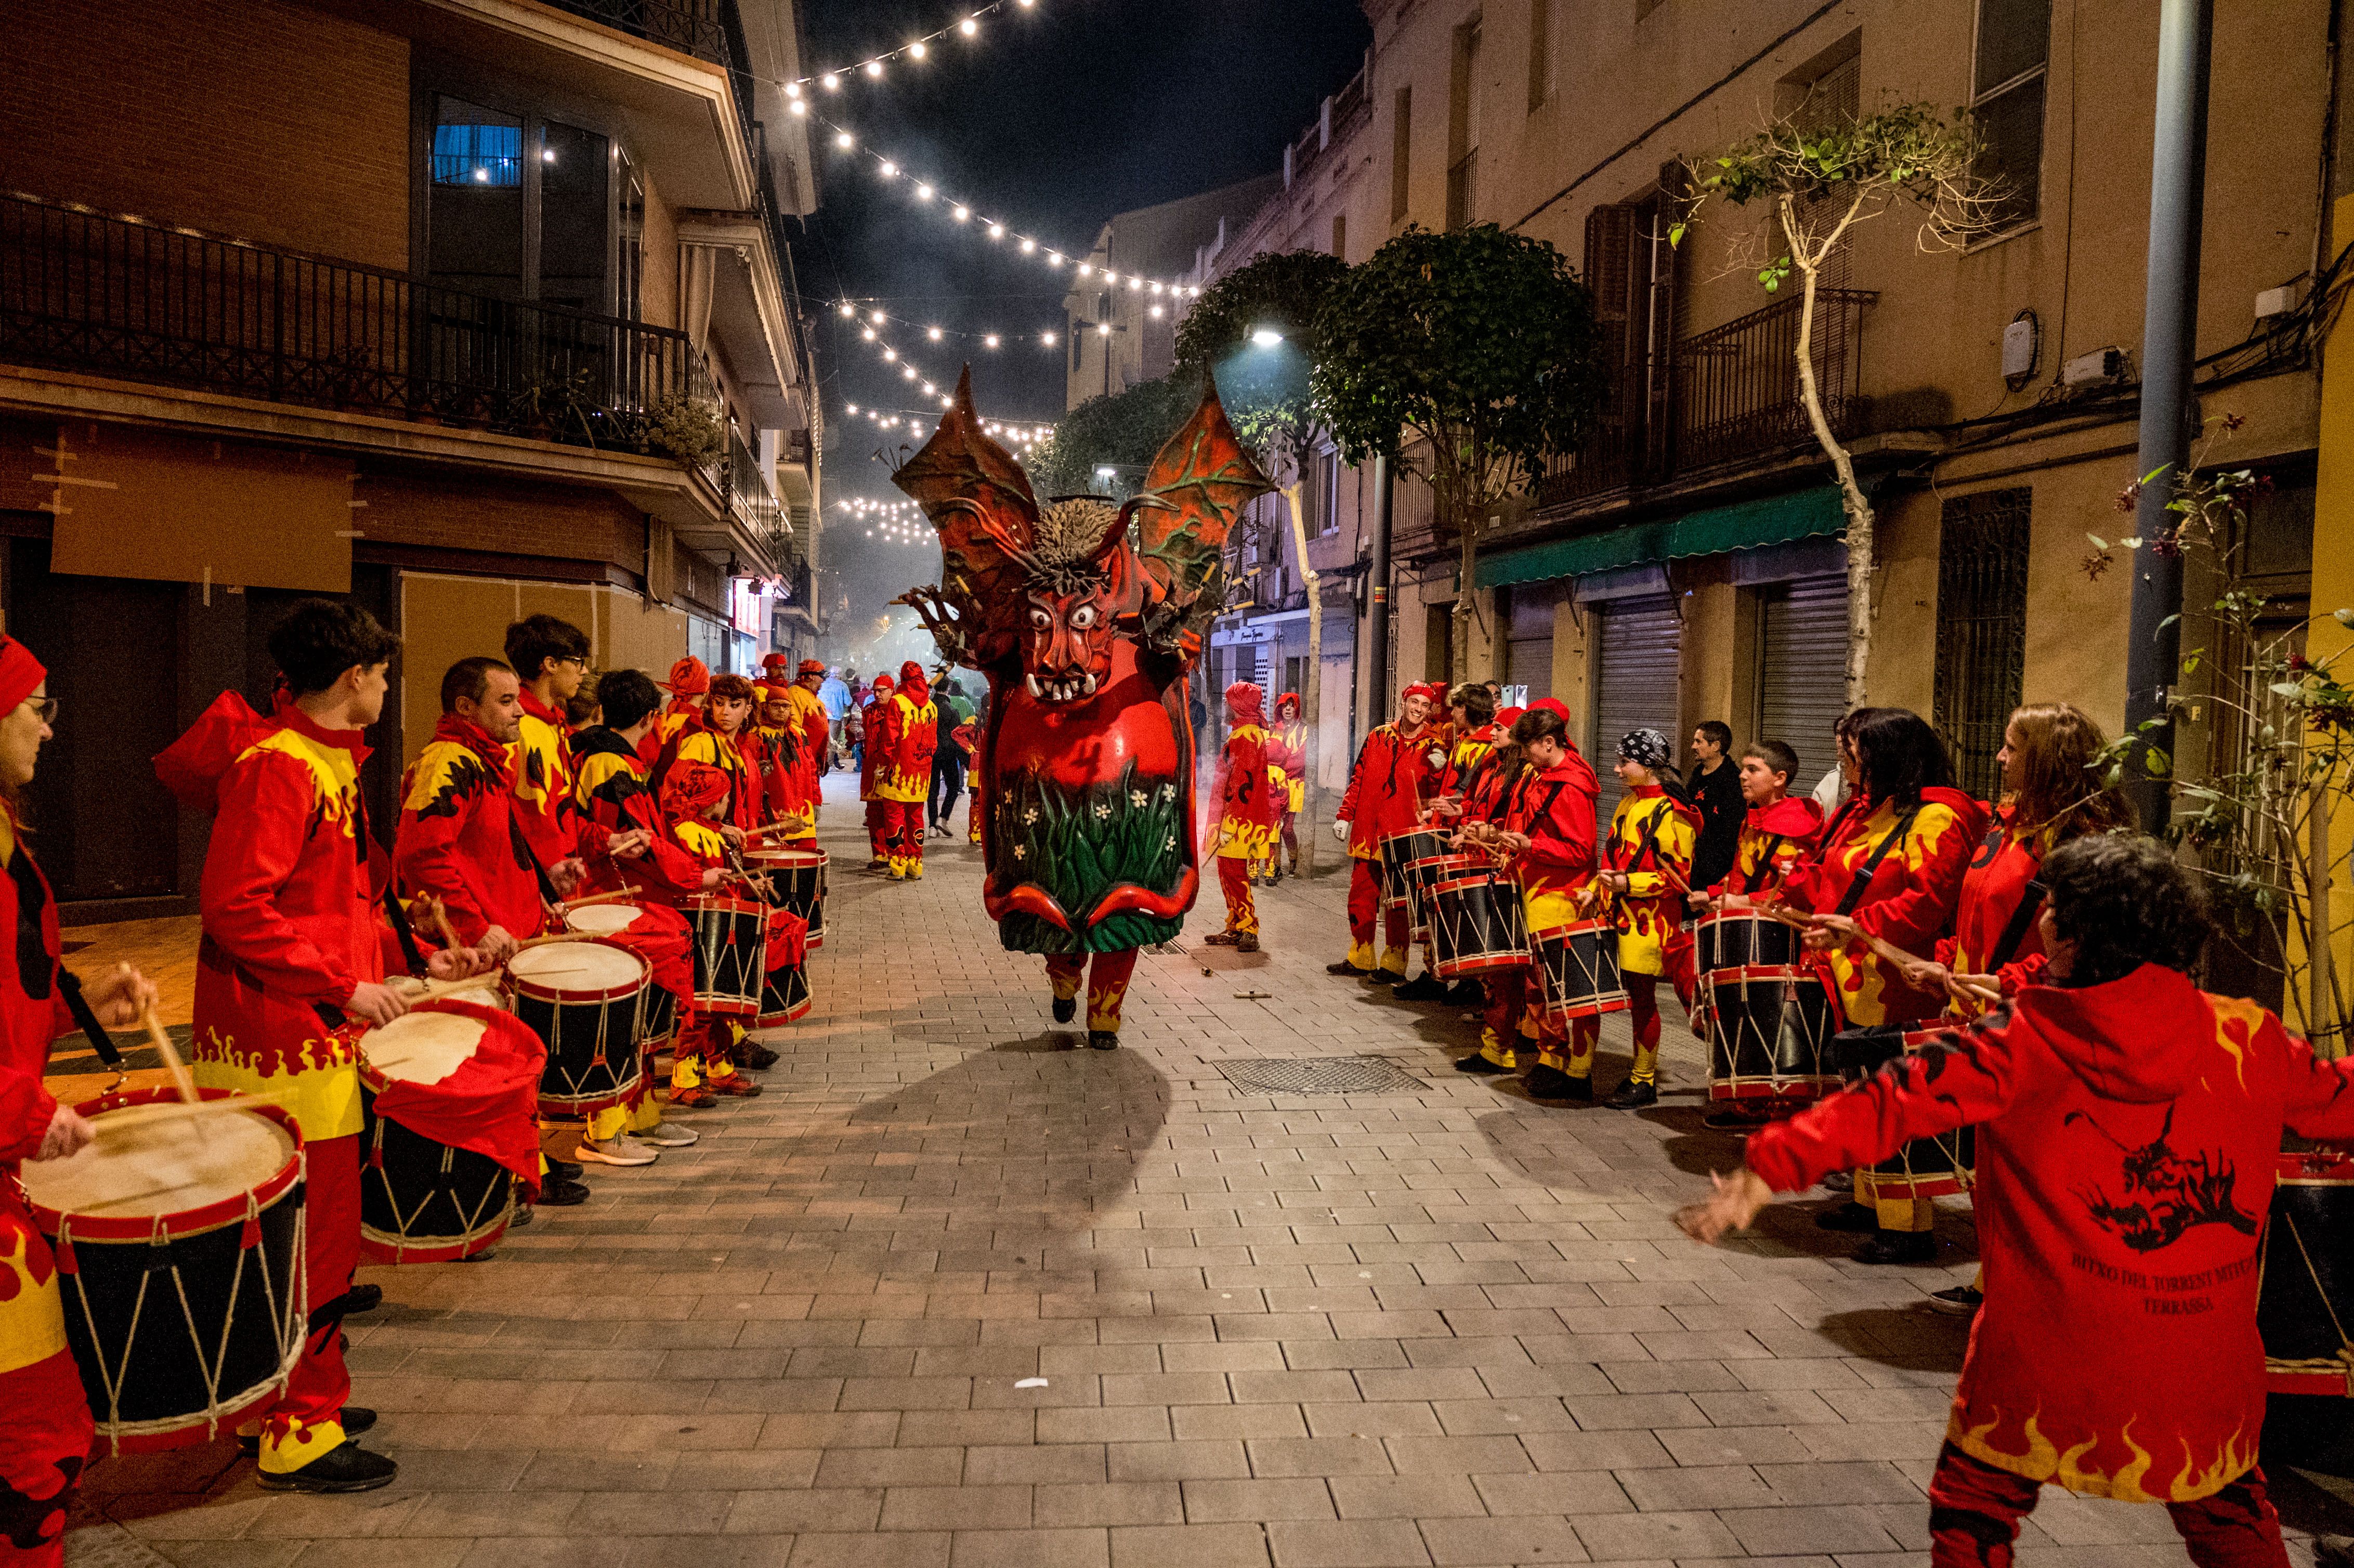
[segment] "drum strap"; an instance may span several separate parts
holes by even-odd
[[[405,905],[393,886],[388,882],[381,895],[411,976],[424,977],[428,972],[428,964],[419,948]]]
[[[2048,891],[2041,877],[2031,880],[2000,935],[1995,948],[1988,958],[1988,972],[1999,971],[2014,958],[2030,927],[2042,906]]]
[[[1840,916],[1851,916],[1863,898],[1881,863],[1905,838],[1921,808],[1917,802],[1900,813],[1891,831],[1857,872],[1836,910]]]
[[[83,1033],[101,1060],[108,1067],[120,1071],[124,1065],[122,1054],[84,998],[80,980],[72,972],[60,966],[58,972],[61,992],[75,1023]]]
[[[510,797],[509,824],[511,842],[524,863],[533,871],[544,902],[552,906],[561,902],[561,896],[514,814],[514,802]]]
[[[1753,894],[1757,891],[1762,878],[1772,867],[1775,856],[1785,841],[1786,835],[1776,833],[1771,835],[1756,866],[1744,877],[1744,895]]]

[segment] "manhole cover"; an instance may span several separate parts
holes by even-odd
[[[1341,1056],[1338,1057],[1221,1061],[1216,1064],[1224,1076],[1238,1086],[1264,1093],[1299,1095],[1357,1095],[1428,1092],[1427,1084],[1402,1070],[1388,1059],[1375,1056]]]

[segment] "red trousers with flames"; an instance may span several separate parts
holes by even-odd
[[[1044,957],[1055,998],[1068,1001],[1078,996],[1084,972],[1087,980],[1087,1022],[1090,1032],[1116,1033],[1119,1028],[1123,1001],[1137,961],[1138,949],[1087,954],[1049,954]]]

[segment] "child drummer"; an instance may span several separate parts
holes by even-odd
[[[707,763],[680,759],[661,779],[659,804],[672,842],[710,871],[741,863],[730,834],[730,774]],[[738,1033],[736,1022],[726,1016],[700,1014],[693,1023],[682,1021],[673,1051],[672,1105],[701,1109],[716,1105],[718,1097],[753,1097],[762,1093],[760,1085],[737,1069],[731,1052]]]
[[[1661,1026],[1656,982],[1666,975],[1682,994],[1689,995],[1690,939],[1681,931],[1681,916],[1700,817],[1682,797],[1668,739],[1657,729],[1640,728],[1621,736],[1616,770],[1627,789],[1616,810],[1604,852],[1606,866],[1595,878],[1618,932],[1617,957],[1634,1031],[1634,1057],[1628,1078],[1603,1102],[1611,1108],[1638,1108],[1657,1103],[1656,1070]]]
[[[1787,792],[1790,780],[1797,776],[1799,761],[1793,748],[1781,740],[1767,738],[1751,743],[1740,755],[1739,781],[1747,811],[1741,830],[1734,869],[1726,878],[1705,889],[1695,889],[1687,896],[1690,908],[1703,911],[1776,903],[1787,875],[1813,854],[1823,827],[1823,809],[1810,797],[1791,797]]]

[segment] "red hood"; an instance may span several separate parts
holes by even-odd
[[[1820,805],[1811,796],[1788,796],[1764,808],[1752,808],[1747,814],[1748,825],[1759,832],[1781,835],[1788,839],[1812,838],[1820,832],[1826,818]]]
[[[1598,793],[1598,779],[1591,766],[1579,751],[1573,745],[1567,748],[1563,761],[1541,775],[1542,779],[1549,782],[1565,781],[1576,789],[1590,795]]]
[[[1989,821],[1988,809],[1986,804],[1958,789],[1932,786],[1921,790],[1923,803],[1941,805],[1955,812],[1964,841],[1974,845],[1985,835]]]
[[[234,762],[250,747],[282,728],[292,727],[315,740],[351,751],[359,764],[371,755],[361,730],[326,730],[313,723],[281,689],[276,695],[274,715],[265,719],[237,692],[223,692],[186,733],[153,759],[158,778],[184,806],[210,814],[217,812],[217,789]]]
[[[504,772],[509,753],[508,746],[493,740],[482,726],[453,713],[441,714],[433,732],[434,739],[453,741],[463,746],[479,757],[495,772]]]
[[[519,705],[525,713],[540,719],[557,730],[561,734],[568,734],[570,727],[563,713],[550,707],[540,702],[531,688],[526,685],[520,688],[518,694]]]
[[[2078,989],[2033,985],[2021,991],[2014,1005],[2094,1095],[2133,1104],[2168,1101],[2188,1091],[2215,1062],[2211,1010],[2199,1003],[2197,991],[2184,973],[2156,964],[2145,964],[2120,980]]]

